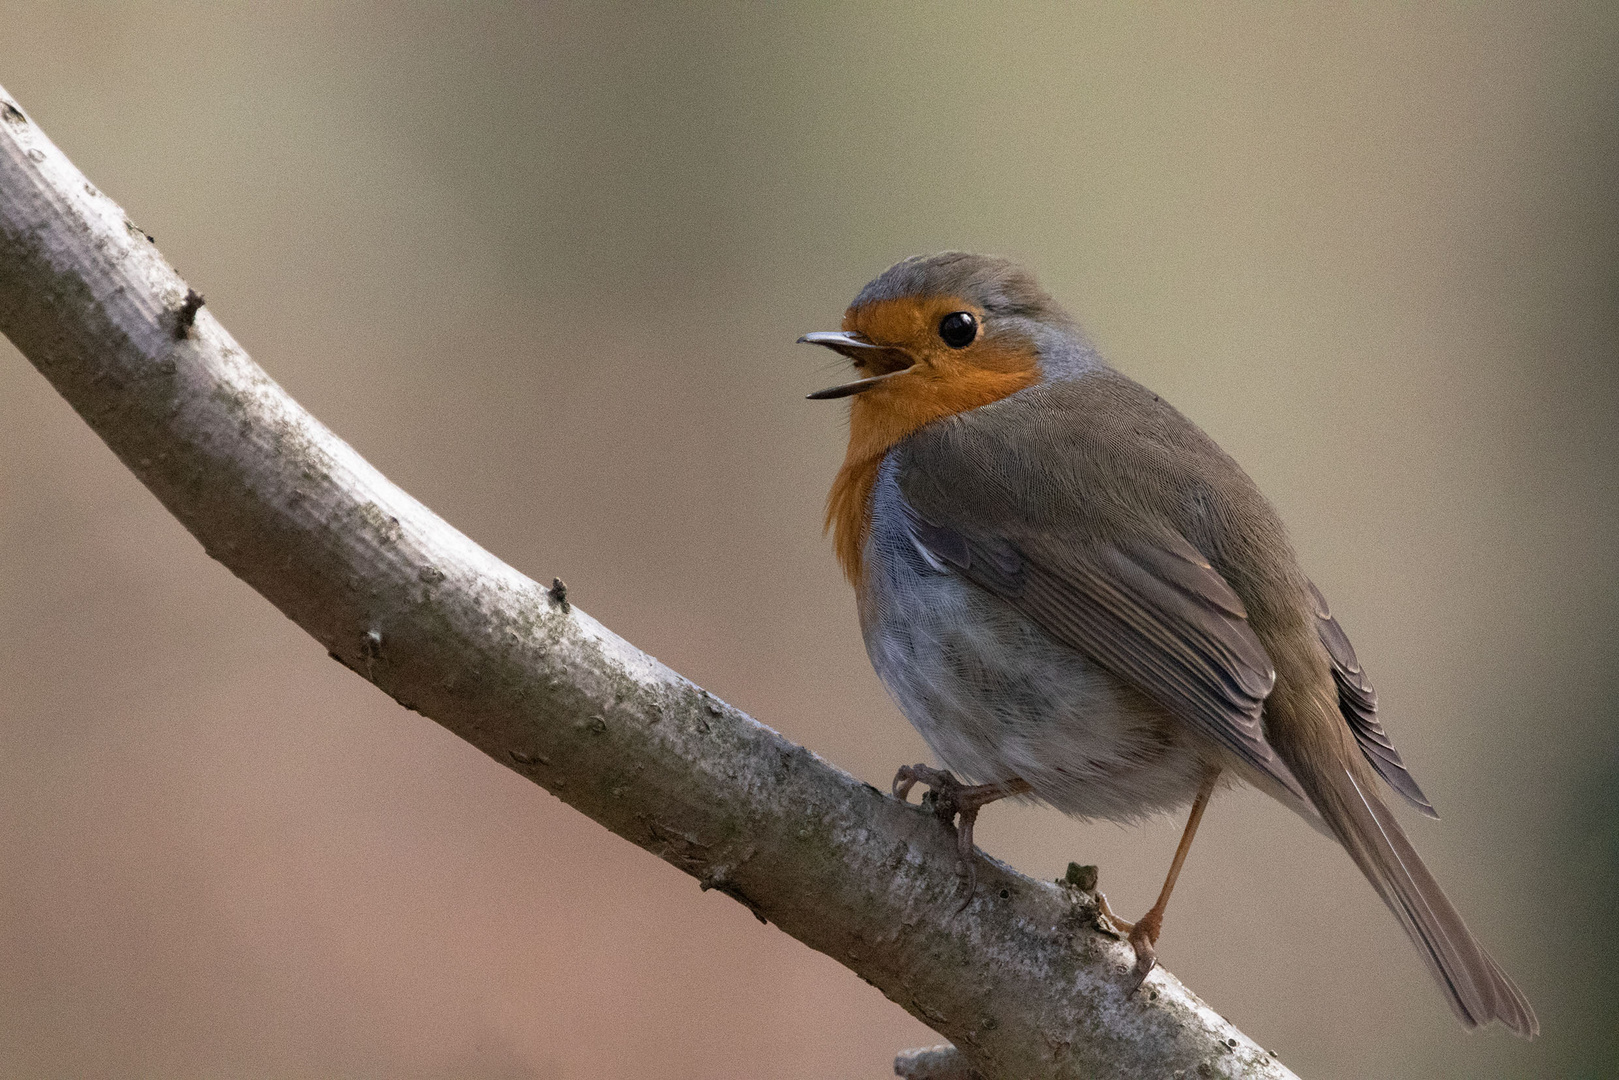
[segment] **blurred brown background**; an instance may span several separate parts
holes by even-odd
[[[524,572],[566,578],[579,605],[684,673],[873,783],[925,752],[871,675],[819,515],[843,441],[841,407],[801,400],[836,377],[826,355],[791,342],[836,320],[858,286],[901,255],[958,246],[1022,256],[1076,312],[1114,364],[1162,392],[1224,443],[1278,503],[1378,685],[1392,733],[1446,820],[1411,824],[1429,863],[1540,1011],[1546,1034],[1534,1044],[1459,1029],[1396,924],[1340,851],[1252,792],[1216,803],[1182,880],[1161,950],[1171,970],[1305,1077],[1608,1077],[1619,1073],[1619,618],[1613,557],[1619,513],[1619,9],[1610,3],[1320,6],[668,5],[0,3],[0,82],[159,245],[265,368],[393,478]],[[10,1077],[883,1077],[894,1050],[937,1040],[858,978],[600,828],[355,678],[201,551],[8,344],[0,341],[0,1074]],[[1124,829],[998,806],[981,820],[981,846],[1037,876],[1091,860],[1121,911],[1151,902],[1180,824]]]

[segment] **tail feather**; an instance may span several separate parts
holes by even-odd
[[[1480,945],[1417,854],[1397,820],[1379,798],[1342,766],[1300,778],[1328,825],[1408,933],[1460,1019],[1471,1028],[1498,1020],[1520,1037],[1531,1038],[1539,1032],[1539,1022],[1524,995]]]

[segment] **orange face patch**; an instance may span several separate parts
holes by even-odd
[[[861,554],[870,521],[870,497],[882,458],[893,445],[928,423],[991,403],[1033,384],[1038,378],[1038,357],[1029,342],[989,337],[982,328],[983,310],[958,296],[943,296],[879,301],[846,311],[842,329],[858,332],[886,349],[862,354],[856,368],[863,377],[904,371],[851,398],[850,438],[845,461],[835,479],[827,503],[826,526],[833,534],[835,551],[848,579],[859,588],[862,573]],[[963,311],[972,313],[982,327],[976,339],[962,348],[950,348],[939,335],[940,322],[949,314]]]

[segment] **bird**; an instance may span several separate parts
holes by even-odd
[[[814,400],[849,399],[849,444],[826,501],[826,527],[854,597],[867,654],[881,682],[945,768],[917,764],[898,769],[891,791],[903,800],[918,782],[955,838],[972,897],[973,825],[981,807],[1008,796],[1041,802],[1075,817],[1129,822],[1190,809],[1159,899],[1133,924],[1102,908],[1135,950],[1130,993],[1152,972],[1166,907],[1210,797],[1219,789],[1244,782],[1279,800],[1340,844],[1404,928],[1462,1024],[1472,1029],[1497,1021],[1527,1039],[1540,1029],[1527,998],[1470,932],[1383,799],[1389,790],[1429,817],[1438,817],[1382,725],[1375,691],[1326,599],[1304,573],[1278,513],[1237,463],[1168,401],[1107,365],[1065,309],[1019,264],[998,256],[945,252],[903,259],[864,286],[842,316],[841,330],[807,333],[798,341],[828,348],[851,361],[856,379],[807,395]]]

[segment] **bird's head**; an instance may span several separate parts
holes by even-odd
[[[852,579],[857,577],[868,497],[879,461],[890,447],[924,425],[995,402],[1035,383],[1097,363],[1068,314],[1019,266],[1003,258],[955,252],[903,259],[865,286],[845,312],[841,330],[807,334],[799,341],[828,347],[851,360],[857,379],[808,395],[812,399],[850,398],[850,440],[846,459],[829,500],[828,523],[837,533],[839,554]]]
[[[844,314],[841,330],[806,334],[799,341],[828,347],[851,360],[858,378],[808,395],[812,400],[853,397],[852,421],[856,427],[868,422],[887,429],[895,421],[912,430],[922,423],[996,400],[1040,380],[1053,359],[1066,363],[1081,346],[1072,319],[1023,269],[1004,258],[955,252],[903,259],[865,286]]]

